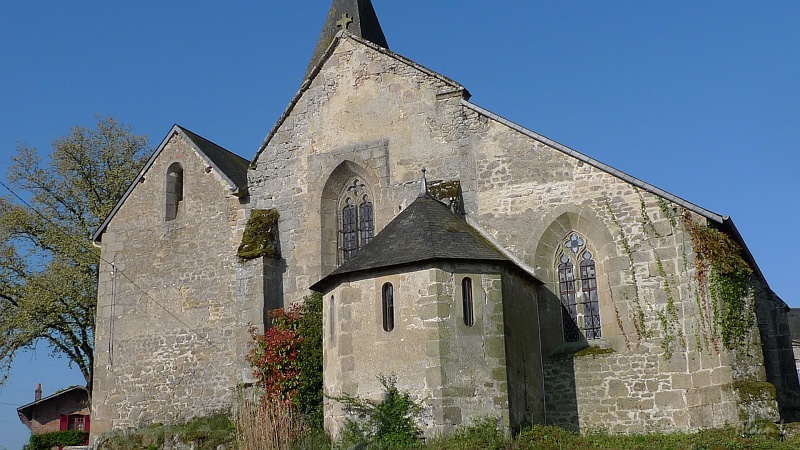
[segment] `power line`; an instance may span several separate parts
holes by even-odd
[[[223,350],[209,339],[199,333],[150,295],[126,274],[123,270],[116,268],[113,262],[107,260],[98,254],[99,259],[115,268],[118,271],[132,284],[134,288],[140,291],[151,301],[171,316],[188,330],[196,336],[206,341],[213,347],[219,350]],[[10,192],[16,198],[37,215],[53,226],[58,232],[79,245],[83,246],[91,251],[93,248],[88,246],[86,240],[78,238],[35,208],[1,180],[0,185]]]

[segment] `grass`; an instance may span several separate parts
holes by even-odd
[[[599,432],[581,434],[551,426],[538,425],[525,429],[513,439],[498,431],[493,419],[484,419],[469,427],[462,428],[451,436],[429,439],[423,443],[393,449],[438,450],[614,450],[622,449],[637,450],[792,450],[800,448],[800,424],[790,424],[782,428],[782,433],[761,429],[748,434],[737,428],[711,429],[692,433],[615,435]],[[278,408],[273,411],[260,407],[258,403],[239,404],[233,415],[236,419],[234,424],[227,413],[196,419],[181,425],[158,425],[127,432],[119,432],[107,437],[98,449],[105,450],[160,450],[176,440],[193,445],[196,450],[216,450],[220,445],[229,450],[327,450],[333,447],[325,433],[306,429],[290,412]],[[373,444],[364,446],[365,450],[380,450],[389,448]]]
[[[134,430],[127,430],[105,435],[98,446],[98,450],[157,450],[176,440],[185,444],[193,444],[194,450],[216,450],[221,445],[232,448],[236,440],[235,428],[229,417],[229,413],[219,413],[213,415],[194,419],[182,424],[170,425],[155,424],[151,426]]]

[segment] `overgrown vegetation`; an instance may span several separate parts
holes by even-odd
[[[49,450],[55,447],[83,445],[88,439],[88,432],[77,430],[67,430],[48,433],[31,435],[29,443],[24,446],[22,450]]]
[[[382,376],[378,377],[383,389],[384,395],[383,401],[375,402],[346,395],[333,399],[343,403],[345,412],[353,416],[346,420],[341,439],[337,446],[342,449],[355,448],[365,448],[390,449],[416,446],[419,442],[422,433],[416,423],[423,409],[422,405],[411,398],[409,393],[398,389],[396,385],[396,376]]]
[[[252,345],[247,358],[254,370],[253,374],[257,379],[258,385],[263,391],[265,401],[278,402],[293,402],[300,382],[298,356],[300,345],[300,336],[298,331],[300,324],[300,309],[295,305],[287,309],[282,308],[271,311],[268,314],[271,324],[266,332],[262,334],[257,333],[254,327],[250,329],[253,339]]]
[[[322,308],[323,300],[321,294],[316,293],[305,298],[301,305],[295,305],[287,309],[278,309],[270,312],[271,325],[265,334],[257,334],[251,329],[253,341],[248,358],[263,394],[262,401],[268,403],[281,402],[298,410],[307,426],[317,429],[322,429],[323,411],[322,378]]]
[[[581,435],[572,431],[552,426],[537,425],[524,429],[513,439],[498,429],[497,419],[486,418],[477,420],[474,425],[460,428],[450,436],[433,438],[423,442],[416,440],[407,444],[397,443],[391,446],[379,445],[375,442],[349,446],[344,440],[333,444],[317,432],[307,430],[293,441],[275,444],[269,433],[282,432],[273,427],[285,425],[277,415],[281,412],[264,410],[263,421],[255,420],[251,431],[259,434],[257,446],[240,443],[236,448],[235,439],[218,444],[227,449],[250,450],[287,450],[291,449],[314,450],[329,450],[333,448],[446,450],[561,450],[569,449],[586,450],[616,450],[620,449],[643,450],[762,450],[787,450],[800,448],[800,431],[796,425],[778,426],[770,422],[746,427],[704,430],[694,433],[676,433],[672,434],[654,433],[623,435],[611,435],[600,431]],[[113,447],[106,443],[99,449],[130,450],[152,450],[161,449],[163,444],[149,444],[157,440],[138,436],[150,436],[163,427],[154,427],[126,433],[127,441],[117,440]],[[211,449],[213,444],[195,444],[197,450]],[[194,442],[180,436],[177,441],[189,443]],[[179,428],[173,427],[166,435],[170,436]]]
[[[753,271],[742,256],[742,249],[730,236],[713,228],[696,224],[687,211],[684,215],[684,222],[689,233],[695,250],[695,276],[700,288],[700,301],[706,310],[710,302],[715,330],[721,337],[723,345],[728,349],[740,348],[745,345],[749,334],[755,323],[755,316],[751,290],[748,285]],[[706,299],[706,287],[711,299]]]
[[[243,392],[239,396],[234,412],[234,418],[236,429],[236,440],[238,450],[289,450],[296,447],[296,443],[301,442],[305,432],[302,422],[297,415],[296,409],[283,402],[264,402],[258,395],[249,395]]]
[[[306,424],[315,430],[322,430],[324,417],[323,400],[323,316],[322,312],[323,304],[323,296],[319,292],[305,298],[306,299],[300,309],[300,322],[298,330],[300,341],[299,353],[297,358],[299,382],[294,403],[304,416]]]
[[[247,223],[243,234],[242,241],[238,249],[237,254],[242,260],[249,260],[261,257],[274,258],[279,258],[277,234],[279,214],[277,210],[273,209],[266,210],[258,209],[253,209]]]
[[[118,432],[103,436],[98,446],[98,450],[158,450],[164,448],[165,444],[181,443],[193,445],[194,450],[216,450],[220,446],[226,446],[232,448],[236,441],[235,424],[231,421],[228,413],[219,413],[206,417],[197,418],[183,424],[173,425],[154,425],[150,427]]]

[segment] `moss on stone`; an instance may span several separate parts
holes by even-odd
[[[612,348],[588,345],[585,341],[581,342],[566,342],[557,347],[553,352],[548,355],[548,358],[553,361],[570,358],[578,358],[588,356],[597,357],[597,356],[610,354],[616,352]]]
[[[428,188],[430,195],[439,200],[452,200],[458,198],[460,190],[460,181],[457,180],[453,181],[438,181],[429,183]]]
[[[279,213],[274,209],[265,210],[257,209],[252,211],[251,215],[244,231],[241,244],[238,249],[237,254],[242,260],[251,260],[256,258],[263,257],[278,259],[280,256],[277,246],[277,226],[279,217]]]
[[[579,351],[574,353],[574,357],[581,357],[588,356],[597,357],[597,356],[610,354],[616,352],[610,348],[606,348],[595,346],[590,346]]]
[[[732,383],[732,387],[738,395],[741,403],[748,404],[759,401],[768,401],[777,399],[776,387],[771,383],[763,381],[756,381],[754,382],[736,382]]]

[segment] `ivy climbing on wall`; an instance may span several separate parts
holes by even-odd
[[[665,353],[665,358],[670,359],[673,353],[673,344],[677,341],[681,347],[685,347],[686,343],[682,328],[680,325],[673,287],[675,283],[670,281],[671,274],[667,274],[662,260],[656,246],[650,239],[654,239],[660,242],[664,238],[658,231],[647,211],[647,203],[639,190],[635,189],[640,199],[640,212],[642,224],[647,237],[646,241],[654,255],[662,289],[666,296],[667,301],[664,310],[656,311],[662,331],[662,340],[661,345]],[[674,224],[674,217],[670,214],[665,217],[671,218],[670,224]],[[665,206],[659,205],[663,212]],[[666,210],[671,212],[667,205]]]
[[[640,191],[636,190],[640,200],[639,206],[642,242],[652,254],[660,288],[667,301],[662,305],[648,302],[641,289],[642,274],[638,273],[631,241],[621,224],[609,199],[604,197],[606,210],[611,221],[618,230],[618,242],[628,258],[632,291],[622,291],[622,297],[632,308],[631,322],[640,340],[652,338],[652,332],[646,328],[647,316],[653,315],[661,329],[661,343],[665,358],[669,359],[675,353],[675,345],[686,348],[686,340],[678,309],[681,288],[676,276],[695,281],[687,287],[686,293],[695,298],[700,315],[698,323],[692,323],[699,351],[709,342],[719,352],[719,341],[727,349],[741,348],[746,345],[749,334],[755,324],[753,293],[749,285],[753,271],[742,256],[742,249],[730,236],[704,223],[694,221],[689,211],[680,209],[663,198],[657,198],[656,203],[664,219],[668,222],[676,239],[684,239],[683,244],[684,251],[680,252],[683,266],[682,275],[671,273],[666,267],[658,250],[666,237],[664,230],[660,233],[649,212],[648,204]],[[689,255],[694,252],[694,273],[690,275],[690,260]],[[627,341],[627,337],[615,305],[617,321]]]
[[[695,254],[695,276],[698,286],[700,300],[707,310],[710,302],[713,320],[714,334],[720,335],[725,349],[741,348],[746,345],[749,334],[755,324],[754,299],[749,283],[753,271],[742,256],[742,249],[730,236],[704,224],[698,224],[693,220],[690,212],[684,210],[683,219],[686,230],[690,234]]]
[[[649,338],[650,334],[645,325],[645,314],[640,296],[638,277],[634,261],[633,254],[629,241],[612,207],[608,198],[604,198],[606,209],[612,221],[619,230],[619,239],[629,261],[629,268],[632,280],[632,285],[634,289],[634,296],[632,304],[634,309],[632,321],[637,335],[640,341],[644,338]],[[627,292],[623,292],[623,299],[630,304],[631,300]]]

